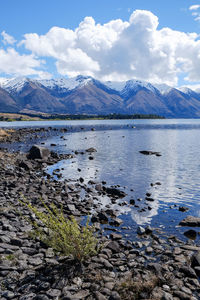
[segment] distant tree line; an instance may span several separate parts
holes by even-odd
[[[23,113],[25,114],[20,114],[20,117],[16,117],[16,114],[11,117],[11,114],[9,114],[9,117],[4,116],[0,116],[0,121],[14,121],[14,120],[18,121],[23,120],[21,121],[26,120],[26,116],[31,117],[35,117],[39,118],[43,120],[82,120],[105,119],[109,119],[107,120],[114,119],[166,119],[162,116],[161,116],[154,114],[118,114],[116,113],[104,115],[76,114],[35,114]],[[24,117],[21,116],[23,115]]]
[[[133,115],[125,114],[120,114],[112,113],[114,114],[100,115],[74,114],[55,114],[54,116],[54,114],[46,116],[44,115],[37,115],[37,117],[39,117],[43,119],[50,119],[57,120],[55,119],[66,120],[73,120],[100,119],[165,119],[163,118],[165,117],[154,114],[131,114]]]

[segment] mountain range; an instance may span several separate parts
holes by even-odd
[[[166,117],[175,118],[196,118],[200,117],[200,93],[194,91],[188,88],[182,88],[178,89],[165,85],[153,85],[145,81],[133,80],[135,79],[122,82],[111,82],[113,81],[102,82],[89,76],[82,76],[80,75],[74,78],[64,78],[45,80],[37,80],[23,77],[17,78],[0,78],[0,112],[11,112],[16,113],[31,112],[67,114],[108,114],[112,113],[131,114],[155,114]]]

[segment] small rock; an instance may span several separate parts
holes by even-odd
[[[197,236],[197,232],[196,231],[191,229],[192,230],[189,230],[185,232],[184,233],[185,236],[190,239],[195,240]]]
[[[182,208],[180,205],[179,210],[179,211],[184,212],[185,212],[189,210],[189,208],[185,207],[182,206]]]
[[[138,226],[137,230],[137,234],[141,235],[145,233],[145,229],[143,227],[139,226]]]
[[[97,152],[98,151],[94,148],[93,147],[86,149],[86,152],[93,153],[93,152]]]

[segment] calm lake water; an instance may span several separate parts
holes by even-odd
[[[49,137],[45,142],[45,146],[49,147],[53,143],[58,146],[51,148],[61,153],[71,153],[76,150],[83,151],[90,147],[94,147],[97,151],[94,155],[94,160],[88,160],[88,154],[78,155],[72,159],[62,161],[49,169],[50,174],[55,168],[63,168],[62,172],[63,178],[76,180],[82,176],[86,182],[90,180],[100,181],[105,180],[108,185],[120,185],[128,195],[125,199],[128,203],[131,198],[135,199],[139,207],[135,207],[127,205],[115,207],[119,210],[120,217],[124,220],[123,226],[130,226],[132,230],[126,231],[130,237],[138,225],[146,226],[148,223],[153,227],[161,228],[168,233],[177,235],[185,240],[183,233],[189,228],[183,228],[178,226],[179,222],[188,215],[191,215],[200,217],[200,136],[200,120],[186,120],[182,119],[176,120],[172,120],[125,120],[91,121],[62,121],[40,122],[11,122],[13,123],[0,122],[1,127],[42,127],[46,126],[57,127],[67,127],[70,131],[55,136]],[[147,156],[138,152],[142,150],[148,150],[161,152],[162,156]],[[146,192],[150,192],[155,201],[146,203],[145,197]],[[178,210],[179,206],[185,206],[189,208],[189,211],[183,213]],[[101,205],[107,205],[108,199],[104,198]],[[151,208],[141,212],[142,208],[147,207],[147,203]],[[151,186],[151,183],[161,182],[161,185]],[[200,228],[194,229],[198,232]],[[95,127],[95,131],[90,130]],[[77,170],[81,168],[81,173]],[[142,200],[137,201],[138,197]],[[196,240],[199,241],[199,235]]]

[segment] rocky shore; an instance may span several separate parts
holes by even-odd
[[[46,167],[71,156],[48,151],[40,147],[34,147],[29,153],[9,152],[1,148],[0,153],[0,299],[39,300],[55,299],[60,300],[96,299],[101,300],[135,299],[190,300],[200,299],[200,247],[192,243],[186,243],[173,236],[163,236],[154,229],[148,226],[146,228],[138,227],[138,240],[128,240],[118,231],[119,227],[123,226],[122,221],[111,207],[103,210],[97,203],[98,196],[106,194],[110,199],[111,204],[124,196],[122,191],[116,188],[106,186],[106,182],[85,182],[84,177],[75,182],[59,181],[45,172]],[[40,207],[42,198],[47,204],[53,203],[60,208],[61,204],[66,217],[73,215],[79,220],[90,214],[101,248],[95,256],[90,257],[80,265],[75,263],[71,257],[64,257],[57,254],[38,239],[33,239],[30,234],[32,227],[27,219],[33,215],[18,201],[23,196],[34,205]],[[51,133],[46,128],[40,131],[32,129],[24,129],[9,132],[1,136],[1,142],[11,144],[17,141],[25,142],[29,139],[40,137],[42,132],[43,136]],[[101,227],[101,223],[107,223],[113,227],[109,234],[105,235]],[[89,156],[96,149],[88,149]]]

